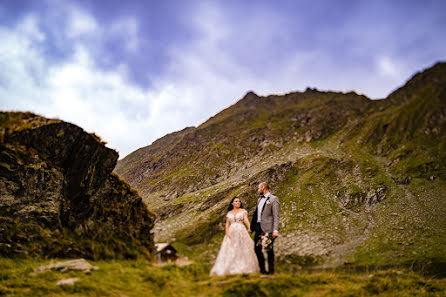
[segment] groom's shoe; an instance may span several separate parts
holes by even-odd
[[[260,273],[263,274],[267,274],[267,271],[265,270],[261,270]]]

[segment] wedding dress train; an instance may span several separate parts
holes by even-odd
[[[225,236],[214,265],[211,270],[210,275],[213,276],[221,276],[231,274],[253,273],[257,273],[260,271],[257,258],[254,249],[254,242],[251,238],[247,230],[243,224],[243,217],[247,210],[243,210],[235,215],[228,213],[227,216],[230,222],[230,226],[228,231],[229,237]]]

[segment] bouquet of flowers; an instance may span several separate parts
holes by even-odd
[[[273,246],[274,238],[272,234],[266,233],[260,237],[260,240],[258,240],[257,245],[259,246],[261,245],[263,250],[267,251],[271,250]]]

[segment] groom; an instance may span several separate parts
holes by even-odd
[[[251,223],[251,227],[255,234],[254,239],[255,247],[255,252],[257,256],[261,272],[262,273],[266,273],[265,268],[265,259],[262,251],[261,238],[263,235],[272,233],[273,240],[278,237],[279,223],[279,199],[270,193],[268,185],[265,181],[258,185],[258,192],[260,195]],[[274,274],[274,257],[273,244],[270,249],[267,250],[268,262],[268,274]]]

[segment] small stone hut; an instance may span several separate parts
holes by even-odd
[[[174,262],[178,259],[177,251],[171,244],[167,243],[156,243],[155,246],[157,251],[156,258],[158,263],[169,263]]]

